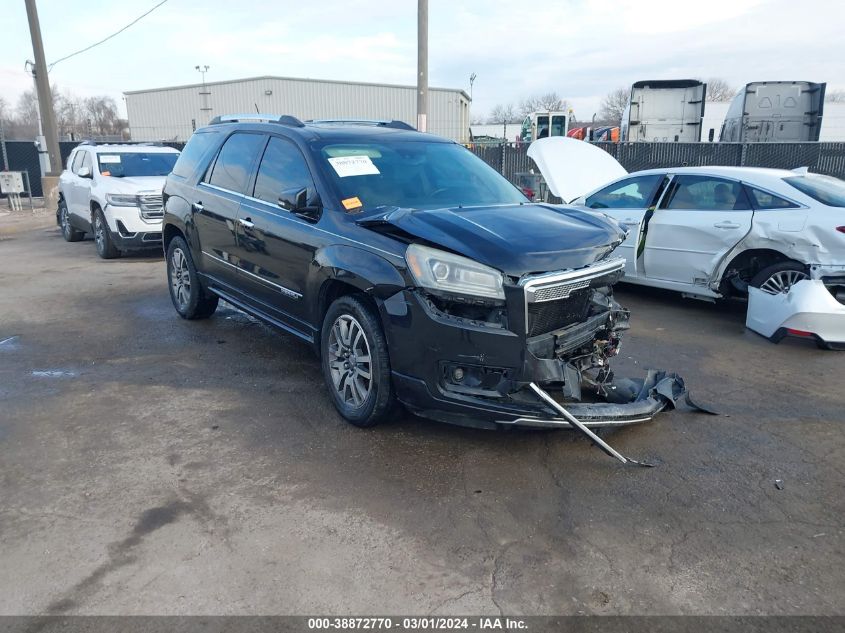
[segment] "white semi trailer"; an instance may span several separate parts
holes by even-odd
[[[826,84],[803,81],[779,81],[775,82],[753,82],[748,84],[736,95],[727,111],[720,135],[720,142],[788,142],[819,141],[821,128]]]
[[[701,138],[702,121],[707,85],[699,80],[687,80],[654,80],[638,81],[632,85],[631,94],[622,118],[620,134],[620,141],[637,142],[699,142]]]

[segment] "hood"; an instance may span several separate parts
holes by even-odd
[[[625,233],[618,226],[601,215],[589,213],[574,208],[537,204],[524,204],[425,210],[396,209],[385,214],[358,219],[358,223],[375,229],[379,226],[393,226],[410,235],[493,267],[513,277],[519,277],[525,274],[555,271],[586,266],[602,258],[611,251],[624,239]]]
[[[573,200],[627,174],[627,172],[616,159],[599,147],[576,139],[564,137],[548,137],[532,142],[527,151],[527,155],[534,160],[552,193],[566,202]]]
[[[108,183],[108,189],[110,193],[121,194],[161,194],[163,188],[166,180],[166,176],[147,176],[143,177],[103,177]]]

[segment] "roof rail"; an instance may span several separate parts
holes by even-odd
[[[293,127],[304,127],[304,124],[296,117],[289,115],[266,114],[256,113],[245,113],[243,114],[238,114],[220,115],[216,116],[209,121],[209,125],[224,123],[241,122],[268,122],[277,123]]]
[[[398,129],[416,131],[414,127],[400,120],[380,120],[358,119],[321,119],[317,120],[309,120],[305,123],[317,124],[348,125],[368,125],[380,127],[385,127]]]
[[[151,146],[161,147],[165,145],[161,142],[147,141],[104,141],[84,140],[79,143],[79,145],[88,146],[115,145]]]

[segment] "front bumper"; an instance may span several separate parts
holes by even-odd
[[[682,380],[676,376],[656,372],[639,381],[613,380],[607,374],[600,387],[588,380],[583,383],[594,389],[582,389],[582,374],[570,361],[570,353],[591,345],[598,338],[614,336],[615,328],[625,329],[628,314],[604,294],[609,307],[560,330],[529,337],[528,312],[521,287],[506,288],[507,323],[499,327],[445,314],[437,310],[421,291],[406,289],[382,302],[381,309],[390,355],[394,388],[398,398],[406,407],[422,416],[446,422],[485,428],[524,427],[569,428],[571,423],[532,390],[531,383],[539,385],[587,427],[622,426],[645,422],[685,394]],[[589,401],[589,392],[603,394]],[[459,369],[463,379],[455,379]]]

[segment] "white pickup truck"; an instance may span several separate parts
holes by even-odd
[[[129,144],[99,144],[88,141],[81,144],[73,150],[59,181],[59,194],[57,221],[66,240],[72,242],[79,241],[88,233],[93,235],[97,252],[104,259],[118,258],[123,251],[146,249],[161,249],[162,189],[165,180],[179,156],[179,151],[169,147],[145,143]]]

